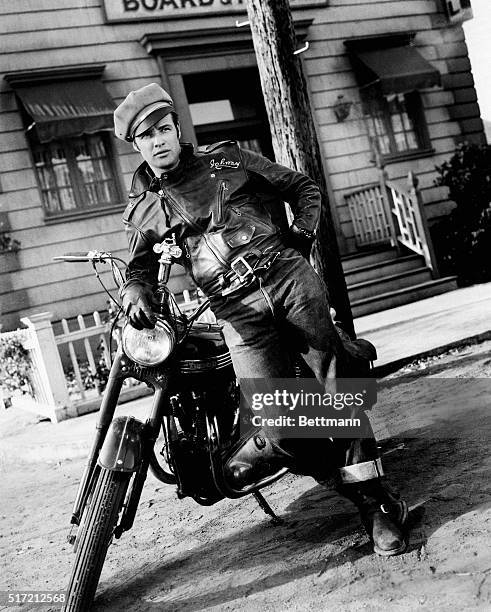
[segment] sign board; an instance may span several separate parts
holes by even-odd
[[[246,12],[246,0],[103,0],[104,15],[106,23],[117,22],[125,22],[206,16],[213,15],[223,15],[241,13]],[[329,0],[290,0],[292,9],[301,8],[326,6]]]

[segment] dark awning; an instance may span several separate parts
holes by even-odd
[[[25,79],[18,80],[14,77],[8,79],[33,122],[28,129],[35,128],[40,142],[44,143],[54,139],[77,136],[87,133],[113,129],[113,113],[115,106],[100,78],[78,78],[56,81],[44,79],[43,81],[26,83]]]
[[[354,55],[358,65],[357,70],[362,85],[373,84],[377,83],[385,94],[394,93],[399,93],[440,85],[440,73],[411,46],[398,46],[387,48],[361,51],[355,51]]]

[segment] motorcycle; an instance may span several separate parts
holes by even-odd
[[[182,253],[172,237],[153,247],[159,258],[158,282],[155,296],[157,321],[154,328],[137,330],[127,322],[123,324],[102,400],[94,439],[78,489],[71,517],[72,528],[68,540],[76,553],[63,610],[70,612],[86,611],[91,607],[109,546],[133,525],[148,470],[161,482],[177,487],[177,498],[190,497],[203,506],[212,505],[223,499],[253,495],[262,509],[277,525],[280,521],[259,490],[281,478],[288,470],[284,457],[258,429],[244,424],[240,417],[240,390],[234,372],[230,355],[218,325],[197,320],[208,306],[207,300],[187,316],[181,312],[167,285],[172,264]],[[124,379],[132,377],[153,388],[153,400],[147,419],[143,422],[131,416],[114,416]],[[67,262],[90,262],[101,282],[97,269],[98,264],[109,263],[116,283],[120,286],[124,281],[120,266],[123,261],[107,252],[91,251],[87,253],[69,253],[54,259]],[[159,435],[164,441],[158,457],[156,445]]]

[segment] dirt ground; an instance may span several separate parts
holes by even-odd
[[[314,611],[491,610],[491,530],[490,427],[491,346],[489,342],[415,364],[383,380],[378,404],[370,413],[392,485],[396,483],[411,506],[409,546],[407,553],[394,558],[380,558],[373,553],[352,505],[309,479],[289,475],[265,491],[265,496],[285,521],[283,526],[274,527],[252,498],[223,501],[211,507],[201,507],[189,499],[177,500],[174,491],[149,476],[134,527],[110,548],[93,610],[101,612],[187,611],[210,610]],[[27,464],[4,459],[1,467],[0,589],[59,590],[66,588],[73,553],[66,542],[67,523],[83,463],[80,459],[54,464],[40,462]],[[30,424],[32,435],[36,436],[36,424]],[[3,436],[14,436],[16,432],[2,431]]]

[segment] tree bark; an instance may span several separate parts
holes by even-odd
[[[294,54],[297,44],[288,0],[247,0],[247,9],[261,81],[265,104],[269,120],[273,147],[277,162],[310,176],[318,185],[321,191],[322,205],[314,253],[316,268],[326,284],[329,302],[335,309],[344,329],[355,338],[352,314],[327,192],[327,185],[306,83],[299,57]]]

